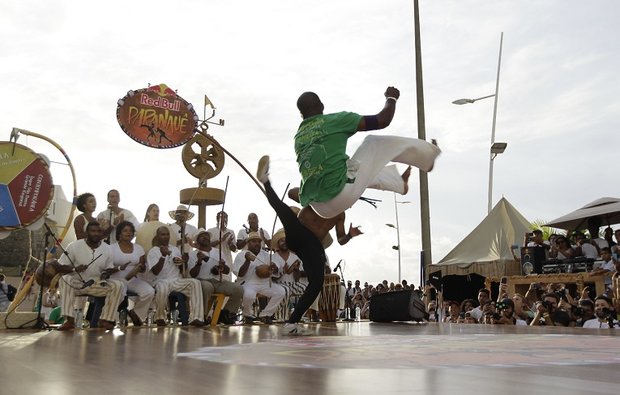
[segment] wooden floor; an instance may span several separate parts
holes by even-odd
[[[200,393],[228,395],[263,394],[356,394],[549,394],[617,394],[620,390],[620,331],[468,325],[397,323],[342,323],[307,325],[317,335],[302,337],[285,337],[280,334],[280,327],[263,325],[208,328],[130,328],[110,331],[88,330],[69,332],[25,330],[0,330],[0,386],[2,394],[196,394]]]

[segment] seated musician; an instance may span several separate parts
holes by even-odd
[[[270,325],[273,321],[272,317],[285,296],[285,292],[284,288],[271,282],[271,276],[278,273],[278,269],[276,265],[270,262],[270,258],[268,253],[261,249],[262,237],[258,232],[249,232],[247,242],[247,250],[239,253],[235,258],[233,271],[239,278],[244,289],[242,306],[244,318],[246,324],[252,324],[255,318],[253,312],[253,305],[258,294],[268,297],[269,301],[265,308],[259,314],[259,320]]]
[[[86,224],[86,238],[74,241],[68,245],[66,252],[59,260],[60,265],[58,271],[64,275],[59,283],[61,306],[61,311],[66,320],[57,330],[69,330],[75,328],[74,306],[78,296],[85,296],[106,297],[99,322],[100,327],[106,329],[114,329],[117,308],[125,296],[123,282],[116,280],[101,280],[102,274],[110,274],[115,271],[111,247],[107,244],[102,242],[103,232],[97,221]]]
[[[271,240],[271,246],[275,251],[272,257],[272,261],[278,268],[278,276],[273,278],[274,281],[282,286],[286,290],[286,295],[278,309],[280,314],[283,319],[288,319],[288,308],[291,298],[296,296],[298,297],[302,295],[306,288],[307,282],[300,281],[303,269],[301,261],[297,255],[288,249],[286,242],[286,237],[284,229],[280,229],[275,234]]]
[[[145,278],[156,290],[156,300],[157,306],[155,319],[158,326],[165,326],[166,307],[168,304],[168,297],[170,293],[174,291],[182,293],[188,297],[190,302],[190,325],[195,326],[200,326],[204,325],[203,321],[204,311],[202,291],[200,281],[188,278],[183,278],[181,272],[186,263],[181,256],[180,250],[176,247],[169,244],[170,238],[170,232],[167,226],[163,226],[157,229],[156,235],[153,239],[153,246],[149,251],[147,255],[147,268],[149,275]]]
[[[241,285],[232,282],[228,280],[224,276],[230,274],[230,268],[226,263],[225,258],[218,249],[211,247],[211,234],[203,229],[199,229],[196,238],[197,249],[189,253],[188,269],[191,277],[199,280],[202,286],[203,302],[205,309],[205,315],[210,307],[207,304],[213,293],[221,293],[229,297],[224,309],[220,312],[220,322],[229,325],[235,324],[237,312],[242,303],[243,289]]]

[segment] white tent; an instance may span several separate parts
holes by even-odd
[[[550,221],[546,226],[556,227],[561,229],[578,230],[586,228],[591,218],[598,218],[602,226],[620,223],[620,199],[611,197],[603,197],[592,202],[586,205],[581,208],[563,216]]]
[[[521,275],[520,263],[513,256],[512,246],[519,245],[523,243],[525,233],[531,232],[531,223],[511,205],[506,199],[502,198],[482,222],[437,264],[431,265],[429,271],[441,270],[443,276],[450,275],[465,275],[475,273],[487,277],[500,277],[506,275]],[[517,249],[514,254],[519,254]]]

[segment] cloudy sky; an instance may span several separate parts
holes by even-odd
[[[299,1],[113,1],[102,2],[40,1],[0,2],[0,80],[4,93],[0,97],[0,140],[8,140],[13,126],[50,136],[66,150],[76,168],[78,191],[95,193],[101,210],[106,206],[106,192],[113,187],[121,192],[121,204],[142,218],[149,203],[158,203],[163,217],[179,203],[178,190],[196,186],[197,182],[182,166],[181,149],[155,150],[132,141],[116,122],[116,102],[130,90],[164,82],[199,108],[206,93],[217,107],[216,119],[225,119],[225,127],[212,126],[209,132],[253,172],[263,154],[272,155],[271,181],[278,192],[298,184],[292,138],[301,119],[294,103],[301,92],[312,90],[320,95],[329,113],[344,110],[367,114],[378,113],[384,102],[383,93],[388,84],[400,88],[401,96],[392,126],[378,133],[417,137],[412,0]],[[509,143],[506,152],[495,160],[494,205],[503,195],[529,220],[551,220],[600,197],[619,195],[612,161],[618,153],[620,100],[617,93],[620,56],[617,21],[620,5],[614,0],[587,2],[570,0],[518,1],[420,1],[427,138],[437,138],[443,152],[429,178],[433,261],[438,262],[487,215],[488,171],[493,98],[460,107],[450,103],[456,99],[482,97],[494,93],[501,31],[504,37],[495,140]],[[366,281],[397,280],[396,232],[384,224],[396,222],[393,194],[373,191],[366,196],[383,200],[377,209],[359,202],[346,215],[366,233],[343,247],[333,246],[328,251],[333,266],[343,258],[346,278]],[[209,186],[223,189],[230,176],[227,206],[230,227],[239,230],[250,212],[258,213],[262,226],[271,230],[275,215],[252,182],[231,159]],[[414,175],[408,196],[399,197],[398,212],[400,223],[403,278],[419,284],[420,218],[418,179]],[[61,163],[65,160],[48,143],[22,136],[19,142]],[[72,188],[68,167],[53,163],[52,176],[70,195]],[[207,226],[214,226],[217,206],[207,208]],[[351,137],[348,152],[353,152],[364,136]]]

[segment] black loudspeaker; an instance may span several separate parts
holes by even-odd
[[[525,247],[521,249],[521,262],[523,274],[542,274],[542,265],[546,258],[545,247]]]
[[[442,282],[443,284],[442,277],[442,271],[441,270],[430,273],[429,278],[429,282],[436,290],[441,291],[442,289]]]
[[[416,291],[412,290],[399,291],[389,292],[372,296],[370,302],[370,320],[376,322],[407,321],[421,321],[428,318],[424,304]]]

